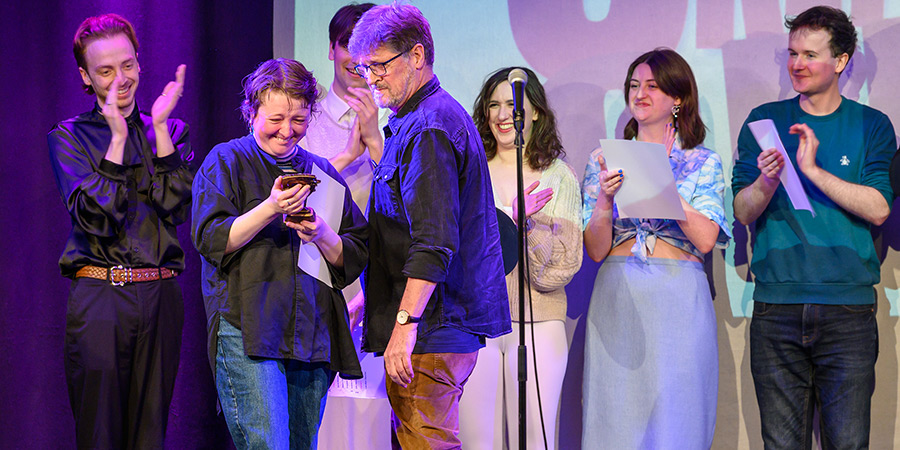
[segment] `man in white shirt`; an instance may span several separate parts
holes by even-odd
[[[383,146],[383,139],[380,122],[386,122],[389,111],[378,109],[364,79],[358,76],[354,70],[355,64],[351,59],[346,46],[358,18],[374,5],[370,3],[345,5],[333,17],[329,26],[329,59],[334,63],[334,78],[330,88],[320,104],[320,111],[312,117],[307,134],[300,143],[303,148],[316,154],[327,158],[346,180],[355,201],[362,211],[366,211],[367,202],[372,180],[372,161],[379,162]]]
[[[375,5],[371,3],[345,5],[335,13],[329,25],[329,58],[334,63],[334,79],[325,97],[319,104],[319,112],[312,115],[306,136],[299,142],[302,148],[328,159],[346,181],[354,201],[362,211],[366,211],[373,175],[373,164],[380,160],[383,147],[382,125],[386,124],[389,111],[378,109],[364,79],[356,74],[347,46],[354,27],[362,14]],[[350,321],[364,375],[362,380],[344,380],[337,378],[329,391],[327,404],[318,437],[318,449],[390,448],[390,420],[391,408],[386,396],[383,358],[370,353],[359,352],[362,328],[358,327],[364,301],[361,284],[357,281],[343,291],[350,313]]]

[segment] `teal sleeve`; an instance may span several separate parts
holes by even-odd
[[[869,132],[865,163],[861,180],[861,184],[878,190],[884,197],[889,207],[893,201],[893,192],[891,185],[889,171],[892,159],[897,150],[897,144],[894,129],[888,117],[879,111],[869,110],[869,116],[864,119],[874,123]]]
[[[754,182],[759,175],[760,171],[757,166],[757,157],[762,151],[757,143],[748,126],[749,123],[761,119],[757,109],[753,109],[742,126],[738,137],[737,146],[737,158],[734,163],[732,171],[732,193],[736,196],[741,190]]]

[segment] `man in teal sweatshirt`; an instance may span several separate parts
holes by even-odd
[[[821,417],[821,438],[824,448],[868,448],[871,397],[874,387],[874,367],[878,351],[874,285],[880,281],[879,260],[868,228],[882,224],[889,215],[892,196],[888,168],[897,146],[893,126],[885,114],[841,96],[838,82],[857,45],[856,30],[844,11],[819,5],[785,22],[790,31],[786,66],[797,97],[762,105],[752,110],[738,137],[738,158],[733,169],[734,216],[743,225],[756,224],[751,269],[755,277],[754,312],[750,328],[751,368],[760,409],[763,439],[767,449],[810,448],[815,408]],[[780,178],[786,164],[794,165],[815,213],[794,209]],[[773,120],[786,149],[787,159],[774,149],[760,149],[747,124],[762,119]]]

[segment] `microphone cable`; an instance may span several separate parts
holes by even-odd
[[[520,286],[520,289],[527,287],[528,305],[531,330],[531,342],[534,378],[536,391],[538,411],[540,419],[541,428],[545,450],[549,450],[545,423],[543,413],[540,387],[539,382],[536,349],[534,326],[533,304],[531,288],[530,258],[529,253],[528,234],[526,229],[524,243],[525,269],[525,287]],[[523,316],[520,320],[520,326],[527,326]]]

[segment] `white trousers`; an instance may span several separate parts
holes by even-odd
[[[495,339],[488,339],[485,348],[480,349],[476,366],[466,384],[464,393],[460,401],[460,438],[465,449],[470,450],[518,448],[518,353],[519,326],[517,322],[512,323],[513,332]],[[568,345],[564,322],[560,320],[534,322],[535,346],[544,422],[546,428],[548,448],[556,448],[556,428],[560,397],[568,356]],[[525,326],[527,351],[526,416],[527,448],[536,450],[545,448],[537,402],[531,334],[532,324],[528,322]]]

